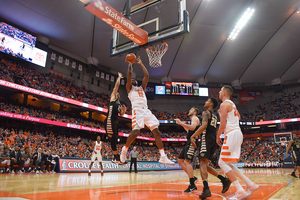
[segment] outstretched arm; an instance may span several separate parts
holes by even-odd
[[[127,78],[126,89],[128,93],[130,92],[132,85],[132,74],[133,70],[132,63],[128,62],[125,63],[128,63],[128,67]]]
[[[136,63],[140,65],[143,71],[144,75],[143,82],[142,80],[142,85],[141,85],[144,91],[147,86],[149,78],[149,74],[146,68],[143,64],[141,59],[139,55],[139,57],[137,59]]]
[[[118,73],[118,77],[114,87],[113,92],[112,92],[110,101],[115,101],[117,99],[116,95],[118,91],[120,84],[120,80],[123,78],[122,73]]]
[[[206,130],[208,123],[209,118],[210,120],[210,112],[206,111],[204,111],[202,115],[202,124],[197,130],[191,137],[190,140],[191,138],[191,143],[195,148],[197,147],[194,139],[195,138],[201,134]]]
[[[290,140],[288,147],[287,147],[285,156],[287,157],[288,152],[290,149],[294,141],[292,140]]]

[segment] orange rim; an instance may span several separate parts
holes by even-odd
[[[147,51],[155,53],[159,53],[162,52],[167,51],[168,47],[168,44],[164,42],[165,43],[161,43],[161,44],[166,46],[164,50],[158,51],[154,51],[149,49],[153,47],[153,46],[146,48],[146,52]]]

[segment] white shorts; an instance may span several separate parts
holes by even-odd
[[[132,111],[132,130],[139,130],[143,128],[144,128],[145,124],[151,131],[153,130],[159,126],[159,122],[157,119],[148,108],[142,109],[144,108],[134,108]]]
[[[225,136],[225,139],[222,148],[220,156],[220,160],[221,159],[225,162],[238,162],[240,158],[241,148],[241,147],[243,140],[243,135],[241,131],[242,130],[237,129],[227,133]]]
[[[10,165],[10,160],[3,160],[2,162],[1,160],[1,165]]]
[[[96,161],[96,157],[98,162],[102,162],[102,157],[100,152],[97,152],[97,154],[93,153],[92,154],[91,161],[94,162]]]

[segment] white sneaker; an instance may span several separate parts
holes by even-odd
[[[120,160],[123,164],[126,160],[126,158],[127,150],[125,150],[125,146],[123,146],[120,157]]]
[[[174,165],[175,163],[168,159],[167,156],[161,156],[159,160],[159,164],[160,163],[171,165]]]
[[[241,193],[236,192],[234,196],[229,198],[229,200],[242,200],[250,196],[252,194],[247,193],[249,192],[243,191],[245,192]]]
[[[251,194],[250,195],[259,188],[259,185],[258,185],[254,183],[255,184],[251,187],[247,186],[247,193]]]

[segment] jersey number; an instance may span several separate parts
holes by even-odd
[[[212,116],[214,117],[212,117],[210,125],[216,128],[217,123],[217,119],[215,115]]]
[[[235,106],[234,108],[234,116],[238,116],[238,112]]]
[[[138,91],[139,97],[144,97],[143,91]]]

